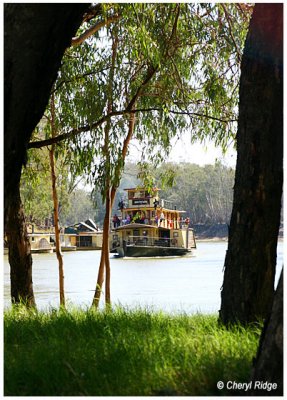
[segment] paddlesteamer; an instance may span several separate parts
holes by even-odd
[[[158,198],[160,189],[156,188],[150,193],[143,188],[124,189],[127,193],[127,205],[122,200],[119,204],[119,208],[120,216],[114,214],[112,222],[113,225],[111,233],[111,252],[116,254],[120,257],[145,257],[168,256],[183,256],[192,251],[196,246],[195,238],[193,230],[189,226],[190,223],[189,218],[184,218],[185,211],[178,210],[170,201]]]

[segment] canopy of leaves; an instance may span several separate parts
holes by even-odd
[[[236,129],[239,71],[240,59],[249,20],[250,8],[235,4],[199,4],[195,3],[165,4],[136,3],[132,4],[103,4],[97,18],[103,22],[113,15],[120,16],[117,20],[98,31],[81,45],[67,49],[54,91],[57,109],[57,131],[70,139],[65,143],[70,155],[70,171],[74,174],[86,174],[99,189],[104,198],[107,178],[110,184],[118,185],[124,162],[122,157],[123,145],[131,112],[136,113],[135,137],[140,141],[144,160],[162,161],[170,146],[171,138],[186,129],[190,130],[192,140],[203,140],[210,137],[224,148],[234,136]],[[105,122],[110,124],[108,141],[103,128]],[[94,19],[82,25],[82,32],[94,24]]]

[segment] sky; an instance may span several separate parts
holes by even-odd
[[[189,135],[183,135],[174,145],[169,157],[169,161],[176,162],[185,162],[194,163],[202,166],[206,164],[214,164],[217,160],[221,160],[223,164],[235,168],[236,162],[236,152],[234,148],[230,148],[224,156],[220,147],[216,147],[212,141],[208,141],[204,144],[200,143],[191,144]]]
[[[189,133],[181,135],[181,138],[173,142],[171,151],[167,160],[169,162],[185,162],[197,164],[201,166],[208,164],[215,164],[216,161],[219,160],[225,165],[229,167],[235,168],[236,164],[236,160],[237,154],[234,148],[231,145],[230,147],[224,156],[220,147],[216,147],[213,142],[207,140],[205,144],[199,143],[191,144],[190,139]],[[138,149],[139,147],[135,142],[130,144],[130,150],[128,158],[128,161],[132,162],[136,162],[140,160],[140,152]]]

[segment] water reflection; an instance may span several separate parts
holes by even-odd
[[[122,259],[111,256],[111,292],[113,304],[120,304],[129,308],[138,306],[151,308],[156,310],[161,309],[168,312],[183,312],[190,313],[199,312],[208,313],[217,312],[220,306],[220,290],[223,278],[223,267],[227,243],[223,242],[199,242],[193,256],[164,258]],[[65,290],[67,301],[77,306],[90,307],[95,288],[100,257],[100,251],[79,251],[64,253],[65,285]],[[55,254],[34,254],[33,259],[33,279],[36,302],[39,309],[45,309],[59,306],[58,281],[58,267]],[[10,276],[7,256],[4,256],[4,306],[10,306]],[[281,242],[278,247],[278,270],[276,274],[276,281],[278,281],[283,261],[283,246]]]

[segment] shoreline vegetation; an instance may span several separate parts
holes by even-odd
[[[216,224],[196,224],[192,225],[193,230],[194,228],[195,237],[197,242],[207,242],[228,241],[228,228],[229,230],[228,224],[224,223],[218,223]],[[283,224],[280,228],[278,237],[278,241],[282,241],[283,239],[284,234],[283,229]]]
[[[48,312],[41,312],[18,306],[4,312],[4,374],[4,396],[141,396],[168,395],[172,396],[191,395],[239,395],[239,391],[217,390],[217,381],[249,382],[253,357],[255,357],[262,326],[259,324],[247,327],[236,325],[229,329],[219,324],[216,315],[174,315],[142,309],[132,311],[118,307],[112,311],[102,311],[74,309],[68,311],[52,309]]]

